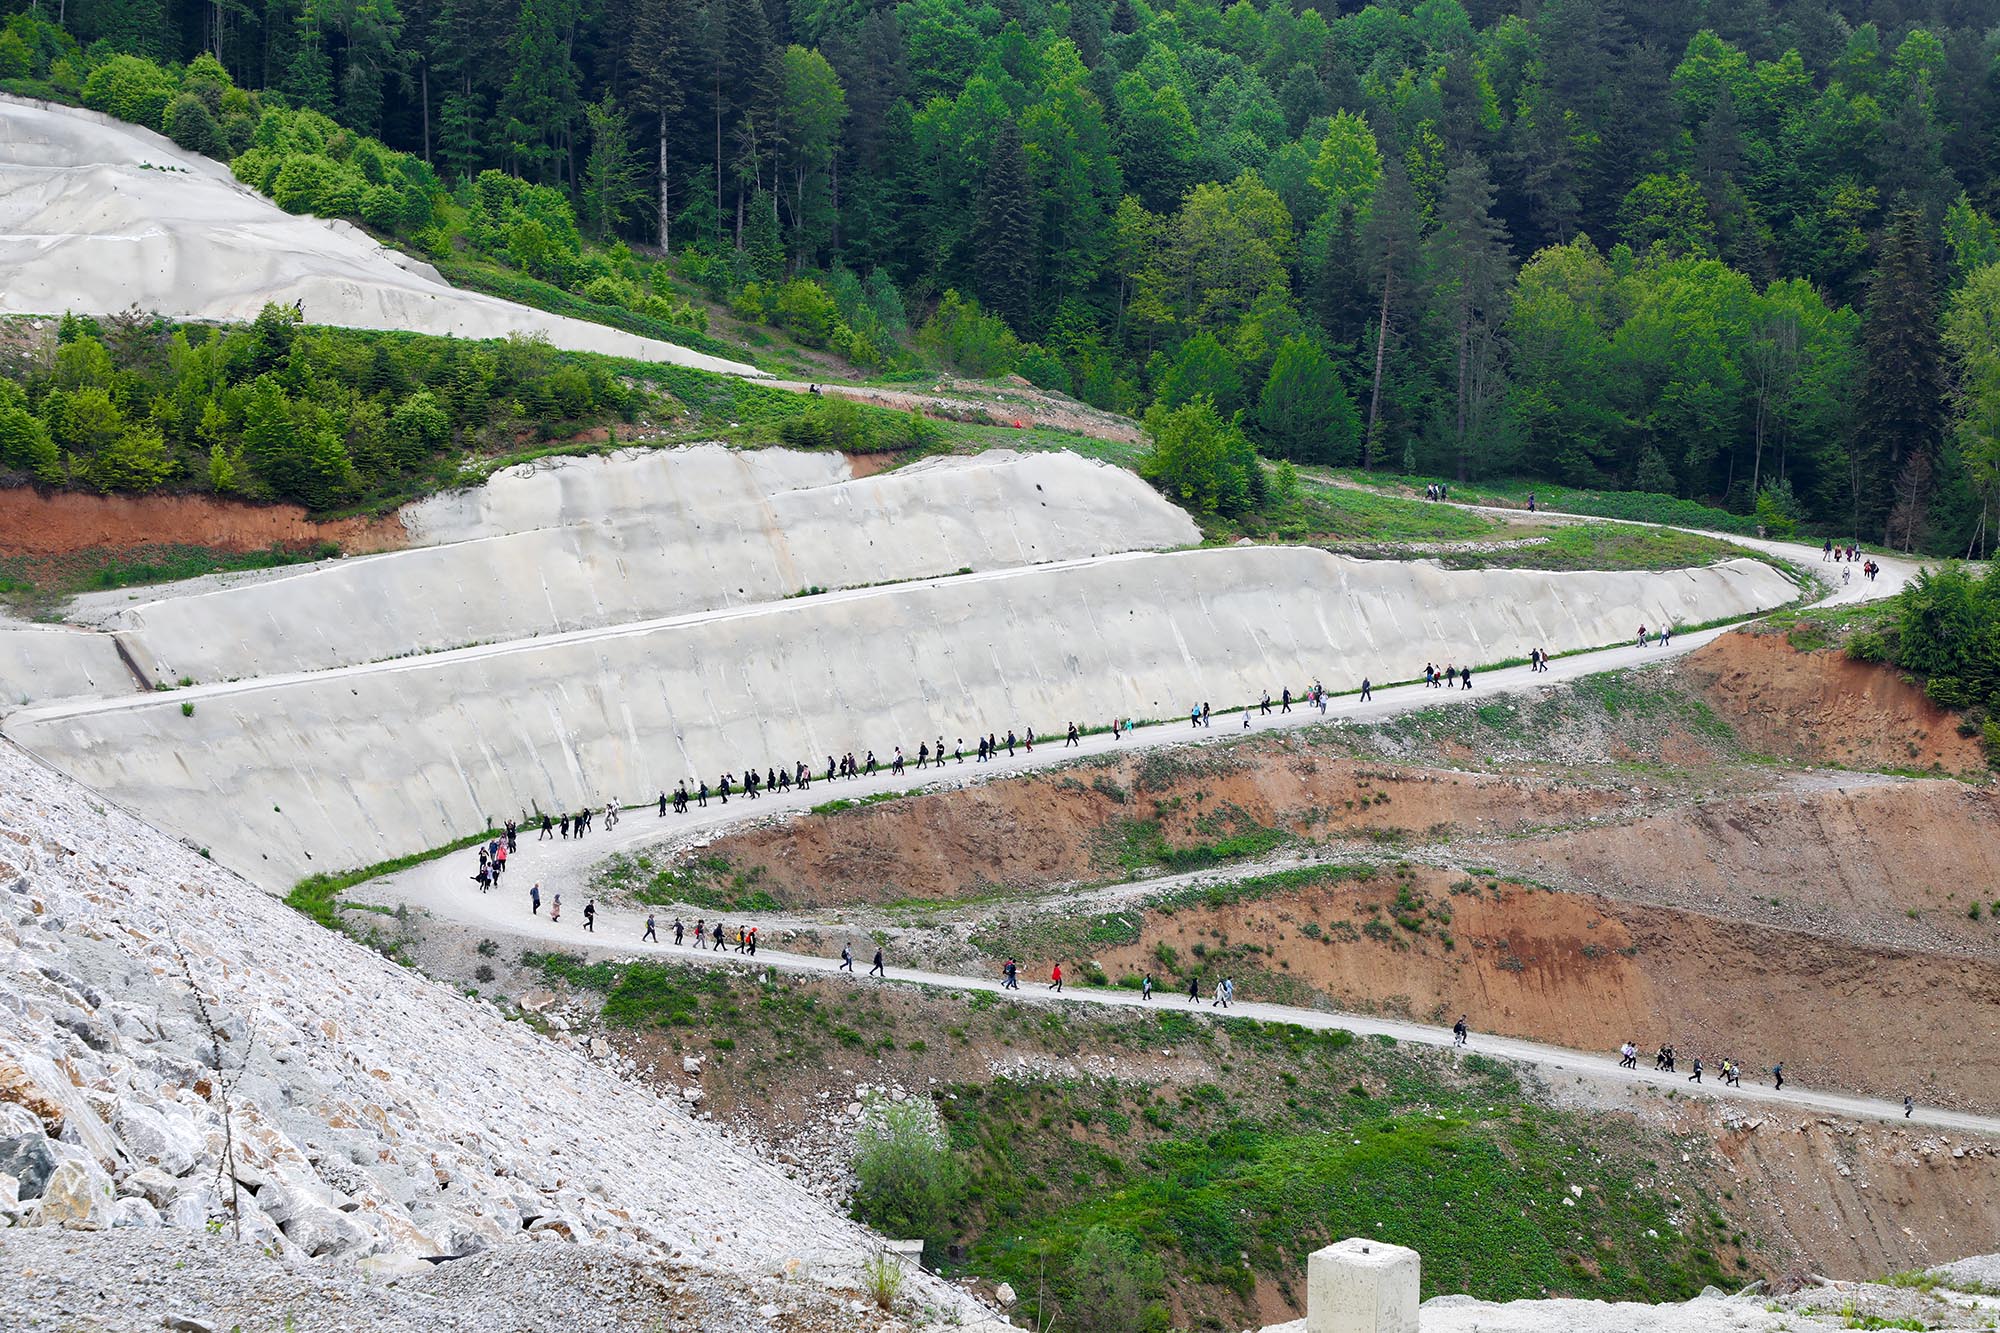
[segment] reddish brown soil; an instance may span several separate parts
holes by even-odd
[[[1401,841],[1504,832],[1613,812],[1630,798],[1625,793],[1548,780],[1412,769],[1311,755],[1277,740],[1219,752],[1169,751],[1099,767],[987,784],[757,829],[718,840],[704,854],[724,856],[738,872],[760,868],[759,886],[787,905],[958,898],[988,893],[994,885],[1034,889],[1121,876],[1117,846],[1135,821],[1158,821],[1168,846],[1183,847],[1261,828],[1319,840]]]
[[[1946,780],[1914,781],[1856,778],[1852,785],[1757,794],[1642,813],[1629,820],[1488,845],[1479,852],[1487,862],[1536,880],[1710,913],[1909,947],[1977,952],[2000,958],[2000,922],[1992,917],[1991,902],[2000,898],[2000,791]],[[1968,915],[1973,902],[1984,903],[1978,921]]]
[[[1776,1252],[1809,1256],[1813,1270],[1840,1278],[1869,1278],[1918,1269],[1989,1249],[2000,1228],[2000,1154],[1992,1143],[1929,1132],[1819,1118],[1803,1121],[1791,1117],[1739,1118],[1733,1127],[1711,1107],[1691,1111],[1696,1129],[1708,1129],[1723,1166],[1718,1186],[1734,1196],[1721,1205],[1771,1241]]]
[[[1857,768],[1935,769],[1949,773],[1983,774],[1988,766],[1978,738],[1959,735],[1956,716],[1936,705],[1897,670],[1851,660],[1840,650],[1798,651],[1783,634],[1740,632],[1722,636],[1687,657],[1677,670],[1754,751],[1812,763]]]
[[[1111,975],[1159,967],[1157,948],[1164,943],[1213,974],[1233,973],[1244,997],[1296,998],[1301,983],[1345,1009],[1384,1012],[1436,1024],[1466,1012],[1476,1028],[1586,1050],[1609,1051],[1628,1038],[1649,1050],[1673,1041],[1684,1060],[1735,1058],[1758,1070],[1784,1060],[1789,1078],[1806,1085],[1863,1090],[1892,1099],[1907,1091],[1936,1104],[1991,1107],[2000,1096],[2000,1049],[1990,1039],[2000,995],[2000,963],[1878,948],[1673,910],[1479,880],[1474,888],[1455,872],[1413,867],[1366,881],[1304,890],[1224,907],[1187,908],[1146,918],[1140,942],[1105,952],[1099,960]],[[1417,911],[1396,906],[1399,889],[1424,903]],[[1415,933],[1397,921],[1399,915],[1422,923]]]
[[[197,545],[232,551],[260,551],[274,546],[303,547],[323,541],[337,542],[347,554],[393,549],[406,543],[407,536],[399,517],[318,522],[293,505],[253,505],[202,496],[111,497],[71,493],[42,494],[31,488],[0,488],[0,556],[46,556],[159,544]]]

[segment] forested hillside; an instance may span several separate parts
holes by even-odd
[[[1570,0],[1395,3],[901,0],[70,0],[0,34],[0,77],[108,103],[111,83],[144,91],[117,113],[185,127],[286,205],[349,213],[423,243],[440,241],[428,199],[400,205],[366,139],[318,133],[281,107],[310,108],[411,157],[402,192],[454,200],[469,215],[540,213],[484,237],[485,251],[534,278],[691,329],[701,321],[677,296],[699,288],[750,316],[799,327],[861,368],[897,364],[909,311],[924,355],[982,374],[1006,369],[1121,411],[1209,398],[1269,455],[1470,478],[1516,475],[1663,492],[1850,529],[1869,538],[1961,551],[1983,526],[2000,450],[2000,290],[1997,0]],[[634,286],[630,265],[589,267],[583,236],[668,251],[672,274]],[[219,61],[233,97],[184,82]],[[547,192],[522,195],[482,172],[515,174]]]

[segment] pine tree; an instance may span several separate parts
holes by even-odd
[[[686,91],[681,73],[689,44],[687,5],[681,0],[639,0],[632,14],[630,38],[626,50],[626,64],[633,76],[632,99],[636,107],[653,118],[656,140],[657,240],[662,251],[671,251],[671,195],[670,126],[686,101]]]
[[[584,108],[591,141],[580,192],[580,219],[600,241],[624,224],[633,205],[644,198],[641,167],[632,146],[627,121],[614,95],[607,92],[601,100]]]
[[[331,116],[335,110],[331,59],[326,50],[323,20],[318,0],[306,0],[297,17],[297,45],[285,83],[285,89],[299,104]]]
[[[1511,271],[1506,226],[1491,214],[1494,193],[1484,162],[1468,155],[1447,173],[1438,208],[1438,227],[1428,242],[1427,274],[1433,310],[1450,333],[1455,401],[1452,427],[1457,479],[1467,481],[1472,445],[1482,433],[1486,410],[1497,388],[1497,327],[1503,317]]]
[[[1302,337],[1287,338],[1279,349],[1259,400],[1257,422],[1259,435],[1274,455],[1304,463],[1350,467],[1359,455],[1359,417],[1331,361],[1321,349]]]
[[[1026,157],[1017,128],[1011,122],[1002,126],[989,157],[978,200],[975,230],[977,291],[984,303],[1019,331],[1027,330],[1032,316],[1035,279],[1036,241],[1039,226]]]
[[[746,200],[740,247],[751,279],[766,283],[775,282],[783,275],[786,257],[777,216],[775,199],[769,192],[759,189]]]
[[[509,46],[510,76],[497,108],[507,158],[514,171],[547,184],[562,180],[567,166],[569,138],[577,113],[577,72],[570,54],[570,35],[576,17],[572,0],[523,0]]]
[[[1907,539],[1921,523],[1921,487],[1912,483],[1926,478],[1945,420],[1938,311],[1933,280],[1929,229],[1919,211],[1908,207],[1896,215],[1883,239],[1860,328],[1862,375],[1858,412],[1853,495],[1857,530],[1883,533],[1883,539]],[[1898,507],[1900,532],[1891,533],[1887,526],[1892,502]]]
[[[1383,155],[1383,171],[1360,240],[1366,276],[1376,297],[1377,311],[1373,340],[1374,363],[1366,432],[1363,445],[1363,467],[1373,468],[1379,447],[1387,350],[1409,294],[1419,241],[1419,225],[1413,191],[1401,152],[1390,145]]]

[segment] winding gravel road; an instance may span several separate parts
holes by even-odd
[[[538,841],[534,830],[524,831],[503,888],[483,895],[469,877],[470,852],[434,860],[362,886],[369,901],[403,903],[464,927],[540,945],[612,951],[625,956],[674,956],[699,965],[748,967],[742,957],[642,941],[644,913],[600,906],[594,934],[583,931],[582,910],[591,868],[612,852],[640,848],[670,836],[715,837],[749,821],[794,813],[831,799],[938,789],[1050,768],[1077,758],[1155,747],[1216,742],[1244,735],[1240,717],[1229,714],[1210,730],[1167,722],[1139,728],[1126,740],[1092,734],[1073,747],[1054,742],[982,765],[969,758],[963,764],[815,785],[809,790],[733,801],[660,818],[649,805],[627,812],[616,826],[581,840]],[[1717,629],[1676,636],[1671,646],[1614,645],[1555,659],[1545,674],[1523,666],[1476,672],[1474,691],[1442,693],[1417,684],[1377,687],[1369,703],[1349,694],[1330,699],[1324,715],[1296,704],[1290,715],[1253,716],[1251,730],[1264,731],[1346,720],[1366,722],[1427,708],[1531,693],[1588,675],[1650,664],[1690,652],[1728,631]],[[1727,1089],[1718,1081],[1690,1084],[1684,1075],[1618,1069],[1616,1055],[1585,1053],[1517,1039],[1475,1034],[1470,1049],[1532,1066],[1544,1076],[1587,1077],[1600,1084],[1674,1088],[1683,1094],[1867,1120],[1903,1121],[1901,1103],[1791,1086],[1780,1092],[1760,1082]],[[1453,1043],[1450,1030],[1373,1016],[1241,1001],[1227,1012],[1233,1018],[1391,1037],[1398,1041],[1440,1047]],[[1820,605],[1849,604],[1893,596],[1920,566],[1884,556],[1880,578],[1840,584],[1833,565],[1822,566],[1818,547],[1710,533],[1827,575],[1831,588]],[[1072,986],[1059,995],[1030,981],[1009,997],[1019,1003],[1141,1007],[1135,992]],[[888,980],[958,990],[1002,991],[998,978],[913,970],[899,957],[888,958]],[[1937,1129],[2000,1137],[2000,1118],[1918,1105],[1909,1122]],[[839,960],[762,948],[755,968],[827,975],[839,972]],[[563,893],[568,911],[561,925],[528,911],[527,890],[539,881],[546,899]],[[866,976],[874,944],[855,932],[855,984],[882,984]],[[1190,1008],[1185,994],[1164,993],[1150,1003],[1155,1007]],[[1194,1008],[1214,1013],[1206,997]],[[1517,517],[1518,510],[1482,510]]]

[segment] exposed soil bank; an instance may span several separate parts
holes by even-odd
[[[405,546],[407,539],[400,517],[315,521],[300,507],[286,504],[254,505],[201,496],[102,496],[74,493],[42,494],[31,488],[0,488],[0,556],[48,556],[158,544],[199,545],[237,552],[262,551],[274,546],[301,547],[332,540],[350,555]]]
[[[1743,632],[1723,636],[1688,656],[1677,670],[1753,750],[1811,763],[1863,768],[1935,769],[1949,773],[1985,774],[1987,765],[1978,737],[1958,734],[1956,717],[1935,704],[1899,671],[1850,659],[1840,650],[1798,651],[1783,634]]]
[[[1147,915],[1139,941],[1099,953],[1110,975],[1162,970],[1162,944],[1182,968],[1201,967],[1204,981],[1232,974],[1245,998],[1299,1000],[1307,988],[1338,1006],[1441,1024],[1467,1013],[1474,1028],[1585,1050],[1610,1051],[1628,1038],[1648,1052],[1673,1042],[1685,1070],[1700,1055],[1711,1076],[1724,1057],[1741,1062],[1762,1082],[1781,1060],[1791,1081],[1894,1099],[1908,1093],[1933,1104],[1989,1109],[2000,1086],[2000,1047],[1991,1040],[2000,996],[2000,962],[1928,955],[1582,894],[1551,892],[1419,866],[1369,879],[1289,892],[1249,902]]]
[[[1132,875],[1147,847],[1191,848],[1234,837],[1276,841],[1285,836],[1389,844],[1481,832],[1512,832],[1615,812],[1630,799],[1625,790],[1596,789],[1541,776],[1513,778],[1342,759],[1298,745],[1287,737],[1233,747],[1150,752],[1104,764],[926,795],[833,815],[775,824],[721,839],[709,849],[787,906],[977,897],[997,887],[1032,889]],[[842,794],[838,781],[827,788],[829,802]],[[970,776],[980,771],[970,758],[961,770]]]

